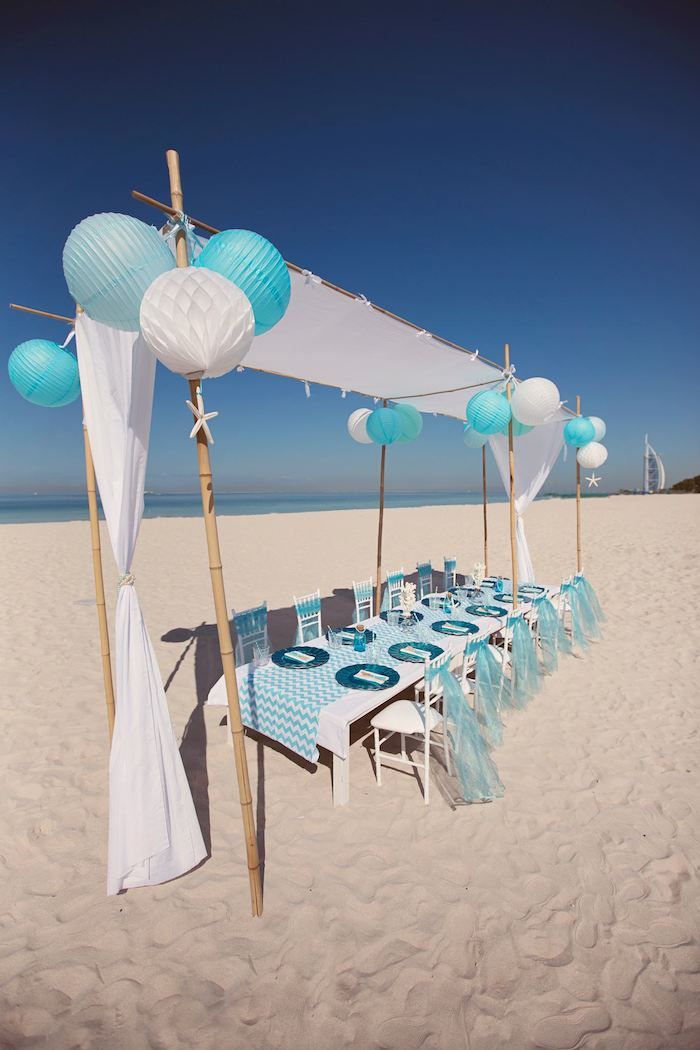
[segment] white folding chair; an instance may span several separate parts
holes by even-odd
[[[236,632],[236,661],[239,666],[252,662],[256,646],[269,646],[268,629],[268,614],[267,603],[265,602],[259,606],[237,613],[232,609],[232,615]]]
[[[300,644],[320,637],[322,632],[320,588],[316,592],[299,598],[294,597],[298,625],[296,642]]]
[[[403,566],[401,569],[396,571],[387,573],[388,610],[391,610],[400,608],[401,590],[405,581]]]
[[[353,581],[353,588],[355,603],[355,622],[358,623],[373,617],[373,580],[371,576],[368,580],[359,582]]]
[[[447,591],[451,588],[456,586],[457,577],[456,564],[456,558],[452,557],[444,557],[444,590]]]
[[[442,669],[449,666],[452,654],[445,652],[431,661],[426,660],[425,678],[415,688],[415,700],[396,700],[372,718],[371,723],[374,735],[373,751],[377,784],[381,786],[382,755],[393,763],[423,770],[423,791],[425,804],[429,804],[430,778],[430,757],[431,733],[436,729],[443,726],[443,716],[438,707],[443,691],[439,676]],[[420,762],[409,758],[406,751],[406,737],[423,741],[423,754]],[[400,735],[401,751],[400,756],[382,752],[381,745],[394,735]],[[443,733],[440,743],[444,750],[447,769],[451,774],[451,764],[448,744]]]
[[[418,590],[418,599],[420,600],[432,593],[432,567],[430,562],[426,562],[417,564]]]

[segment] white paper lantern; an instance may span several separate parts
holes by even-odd
[[[250,302],[240,288],[219,274],[204,268],[186,267],[168,272],[155,279],[146,292],[141,305],[140,320],[143,335],[160,361],[174,372],[191,377],[214,378],[228,373],[240,363],[250,348],[254,333],[254,317]]]
[[[594,426],[595,433],[593,440],[600,443],[606,435],[606,424],[600,417],[588,416],[589,420]]]
[[[553,382],[545,378],[538,377],[526,380],[516,386],[513,392],[511,402],[512,414],[520,423],[531,426],[535,426],[545,423],[560,406],[560,397],[559,390]]]
[[[608,452],[605,446],[596,441],[592,441],[579,449],[577,453],[577,460],[580,466],[586,469],[596,469],[602,466],[608,458]]]
[[[372,410],[367,408],[360,408],[351,413],[347,422],[347,428],[351,437],[358,443],[371,444],[372,440],[367,431],[366,424]]]

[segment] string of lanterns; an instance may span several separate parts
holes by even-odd
[[[511,375],[506,375],[504,384],[511,383],[512,392],[510,402],[504,392],[493,389],[483,390],[472,396],[467,405],[463,443],[469,448],[482,448],[490,437],[498,433],[508,434],[511,423],[514,438],[521,437],[540,426],[549,422],[561,404],[559,390],[553,382],[545,378],[537,377],[515,384]],[[601,442],[606,432],[606,425],[600,417],[576,416],[565,424],[563,434],[566,444],[577,449],[577,462],[586,469],[595,469],[603,465],[609,453]]]
[[[414,440],[420,435],[423,425],[422,415],[415,407],[405,404],[398,404],[393,407],[384,407],[373,410],[363,408],[355,410],[348,418],[347,428],[351,438],[360,444],[371,444],[388,445],[398,442],[409,442]]]
[[[240,366],[255,336],[263,335],[282,319],[290,301],[291,285],[288,269],[278,249],[259,234],[245,230],[227,230],[213,236],[186,268],[177,268],[171,246],[156,228],[127,215],[104,213],[85,218],[71,231],[63,250],[63,271],[70,294],[91,319],[120,330],[142,333],[149,347],[166,368],[191,378],[211,378],[221,376]],[[14,349],[8,364],[9,378],[19,393],[33,403],[55,408],[75,400],[80,394],[77,360],[68,350],[46,340],[30,340]],[[175,225],[188,229],[185,217]]]

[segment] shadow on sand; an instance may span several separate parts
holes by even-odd
[[[197,627],[175,627],[162,636],[162,641],[183,646],[164,685],[166,693],[194,646],[196,702],[183,732],[180,751],[206,848],[207,856],[211,856],[211,836],[208,775],[206,754],[207,736],[204,709],[209,692],[223,674],[216,625],[202,622]],[[265,748],[282,753],[292,762],[314,774],[317,768],[272,740],[247,729],[246,734],[256,741],[257,783],[256,806],[256,825],[263,880],[265,867]],[[339,589],[322,601],[322,616],[324,625],[341,626],[352,622],[354,615],[354,597],[351,589]],[[270,610],[268,618],[270,645],[273,650],[293,643],[296,630],[296,613],[293,606]],[[330,756],[323,750],[317,764],[330,768]],[[221,724],[227,720],[225,713]]]

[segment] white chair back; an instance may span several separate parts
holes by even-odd
[[[311,594],[294,599],[298,625],[296,642],[300,644],[320,637],[322,632],[320,588]]]
[[[418,598],[419,600],[429,595],[432,591],[432,567],[430,562],[426,562],[417,564],[418,589]]]
[[[373,610],[373,580],[371,576],[368,580],[359,582],[353,581],[353,589],[355,601],[355,622],[359,623],[370,618],[374,615]]]
[[[400,604],[401,590],[405,581],[403,566],[401,569],[387,574],[388,606],[389,610],[400,608]]]
[[[456,566],[457,565],[456,558],[446,556],[444,559],[444,590],[447,591],[451,588],[456,586],[457,575]]]
[[[267,603],[265,602],[258,606],[239,612],[232,610],[232,616],[236,633],[236,661],[239,666],[252,662],[255,652],[255,646],[269,646],[268,629],[268,614]]]

